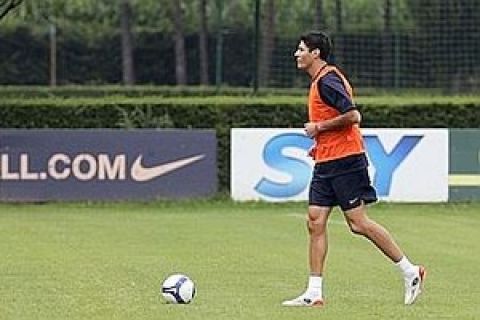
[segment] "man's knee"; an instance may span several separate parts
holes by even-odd
[[[307,226],[308,230],[311,235],[320,234],[324,233],[325,231],[327,220],[328,214],[321,214],[309,212],[307,215]]]
[[[353,234],[360,235],[364,235],[365,233],[365,227],[360,223],[356,221],[349,221],[348,223],[350,230]]]
[[[358,207],[344,212],[346,221],[352,233],[359,235],[365,235],[368,233],[368,229],[370,224],[370,221],[366,213],[365,206],[362,205]]]
[[[347,216],[347,222],[352,233],[356,234],[357,235],[367,235],[371,224],[369,218],[365,216],[357,217],[354,218]]]

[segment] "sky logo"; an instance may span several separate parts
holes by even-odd
[[[291,181],[287,183],[280,183],[264,177],[262,177],[255,187],[255,190],[262,195],[277,198],[286,198],[297,195],[304,190],[309,183],[311,175],[311,165],[306,159],[304,160],[283,154],[283,149],[291,147],[299,148],[305,150],[305,154],[312,145],[312,140],[303,134],[289,133],[276,135],[266,143],[263,152],[263,161],[271,168],[287,174],[291,177]]]
[[[402,136],[398,143],[393,148],[390,153],[386,151],[382,143],[377,135],[365,135],[363,136],[365,143],[369,158],[375,169],[375,173],[373,179],[373,183],[379,196],[387,196],[389,195],[392,183],[392,179],[395,171],[411,152],[423,137],[423,135],[408,135]]]
[[[289,182],[281,182],[275,181],[266,177],[262,177],[255,187],[256,192],[262,195],[274,198],[286,198],[295,196],[299,194],[307,188],[309,184],[312,170],[311,163],[307,158],[302,159],[286,155],[283,152],[285,148],[296,148],[303,149],[306,155],[309,149],[312,145],[312,140],[303,134],[295,133],[287,133],[275,136],[266,143],[263,152],[263,160],[266,165],[273,169],[289,175],[291,178]],[[379,196],[388,196],[392,185],[392,181],[394,173],[408,156],[423,137],[423,135],[403,135],[390,152],[387,152],[380,138],[376,135],[364,135],[364,139],[371,164],[375,169],[375,173],[373,177],[373,183]]]

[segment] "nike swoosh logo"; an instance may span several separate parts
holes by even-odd
[[[349,200],[349,204],[351,204],[355,203],[358,199],[358,197],[355,198],[351,200]]]
[[[143,155],[138,156],[131,168],[131,176],[134,181],[141,182],[145,182],[179,169],[183,167],[187,166],[204,158],[206,155],[203,154],[176,160],[151,167],[144,167],[142,164],[142,159]]]

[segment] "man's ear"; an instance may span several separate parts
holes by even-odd
[[[318,57],[320,57],[320,49],[317,48],[313,50],[312,53],[313,53]]]

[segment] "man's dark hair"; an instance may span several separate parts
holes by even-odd
[[[332,53],[333,45],[332,41],[329,36],[325,33],[321,31],[311,31],[300,36],[300,41],[304,42],[309,49],[311,51],[315,49],[320,49],[320,59],[327,61],[329,57]]]

